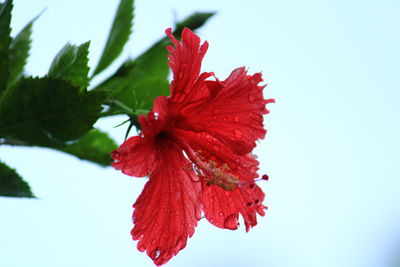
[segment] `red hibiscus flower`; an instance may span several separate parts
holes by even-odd
[[[258,161],[251,153],[258,139],[264,138],[266,131],[263,127],[263,114],[269,113],[265,105],[275,100],[264,100],[261,74],[248,75],[244,67],[234,70],[226,80],[221,81],[214,77],[213,73],[200,73],[201,62],[208,48],[207,41],[200,45],[200,38],[187,28],[183,30],[181,43],[172,35],[171,29],[167,29],[166,33],[174,46],[167,47],[169,53],[169,65],[173,73],[173,80],[170,87],[171,93],[170,97],[160,96],[155,99],[152,111],[139,117],[141,129],[140,135],[129,138],[112,154],[114,160],[113,167],[128,175],[139,177],[148,176],[149,180],[145,186],[143,191],[133,206],[134,210],[133,215],[134,227],[131,232],[133,239],[138,241],[138,250],[147,252],[157,266],[164,264],[186,246],[188,238],[192,236],[203,213],[208,221],[218,227],[235,230],[238,226],[239,213],[243,218],[247,231],[257,224],[256,214],[264,215],[264,193],[254,182],[257,177]]]

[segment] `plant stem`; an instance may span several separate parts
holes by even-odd
[[[11,139],[0,138],[0,145],[4,145],[19,146],[31,146],[27,143],[22,141]]]

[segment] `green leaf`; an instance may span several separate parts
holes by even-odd
[[[192,30],[194,30],[203,26],[212,16],[216,14],[215,12],[196,12],[181,22],[177,24],[176,23],[174,34],[176,36],[180,36],[183,29],[186,27]]]
[[[60,149],[60,150],[73,155],[77,156],[78,158],[94,162],[104,166],[109,166],[112,161],[110,153],[117,148],[117,144],[106,134],[96,129],[90,131],[83,137],[76,142],[65,147]]]
[[[23,197],[34,198],[34,197],[29,186],[18,174],[14,169],[12,169],[5,164],[0,161],[0,196],[15,197]]]
[[[26,63],[29,53],[31,41],[32,27],[33,23],[40,15],[40,14],[33,19],[20,31],[16,37],[12,39],[10,46],[10,54],[9,71],[8,88],[12,84],[16,82],[23,74],[24,67]]]
[[[89,48],[90,42],[86,42],[79,46],[75,46],[70,44],[66,44],[59,52],[54,59],[50,67],[49,71],[48,76],[54,78],[60,78],[64,80],[70,81],[72,85],[85,88],[89,85],[88,71],[89,73],[88,58]]]
[[[103,88],[107,88],[112,89],[112,91],[109,98],[119,101],[133,110],[134,112],[138,110],[150,110],[156,97],[162,95],[169,95],[169,83],[167,79],[168,73],[168,68],[166,68],[166,73],[162,73],[163,68],[157,68],[146,70],[147,66],[140,68],[132,68],[125,74],[120,73],[121,76],[115,76],[102,84]],[[123,110],[114,110],[114,114],[124,113]],[[151,63],[151,60],[146,61]]]
[[[101,72],[109,66],[121,53],[123,48],[129,37],[131,33],[132,22],[133,18],[133,0],[121,0],[111,29],[108,38],[107,42],[99,62],[93,74],[93,76]]]
[[[24,78],[19,81],[16,86],[6,91],[3,103],[0,107],[0,136],[23,141],[31,145],[47,146],[50,147],[63,145],[66,142],[75,140],[81,137],[90,130],[98,118],[99,114],[102,109],[101,104],[106,97],[106,92],[102,91],[91,92],[83,91],[78,88],[63,80],[45,77],[46,78]]]
[[[128,60],[109,78],[99,85],[96,89],[106,89],[113,90],[109,97],[121,102],[135,111],[139,109],[145,109],[150,110],[153,104],[154,98],[161,95],[169,95],[169,85],[168,81],[169,69],[167,62],[167,53],[166,46],[170,43],[167,38],[163,38],[134,60]],[[180,36],[181,32],[185,26],[194,30],[203,25],[214,13],[196,13],[190,16],[177,25],[177,29],[173,32],[175,36]],[[111,115],[123,113],[121,110],[111,107],[113,110],[106,115]]]
[[[10,34],[11,30],[10,26],[11,16],[11,12],[13,5],[11,0],[8,0],[0,5],[0,96],[6,89],[9,73],[9,47],[11,43],[11,38]]]

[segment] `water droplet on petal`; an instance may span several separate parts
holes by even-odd
[[[153,246],[156,242],[156,240],[154,239],[152,239],[151,243]]]
[[[224,214],[223,212],[220,212],[219,215],[220,216],[222,217]]]
[[[240,121],[240,117],[238,116],[234,116],[234,122],[239,122]]]
[[[256,100],[256,96],[252,95],[248,95],[250,96],[248,98],[250,102],[254,102]]]
[[[202,210],[200,209],[196,209],[195,214],[196,217],[199,221],[202,217]],[[190,225],[187,226],[190,228]]]
[[[220,151],[220,149],[221,149],[219,145],[214,144],[213,147],[214,150],[216,151]]]
[[[234,133],[235,137],[240,138],[242,137],[242,133],[239,129],[235,128],[234,129]]]
[[[225,228],[233,230],[237,229],[238,221],[238,214],[232,214],[225,218],[223,225],[224,227]]]
[[[113,151],[112,154],[112,158],[115,160],[119,160],[120,156],[120,153],[117,151]]]

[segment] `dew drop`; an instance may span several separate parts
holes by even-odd
[[[196,209],[196,210],[195,214],[197,219],[200,220],[202,217],[202,210],[200,209]],[[190,224],[188,226],[190,229]]]
[[[250,96],[248,98],[250,102],[254,102],[256,100],[256,96],[252,95],[248,95]]]
[[[219,215],[220,216],[222,217],[224,214],[223,212],[220,212]]]
[[[237,229],[238,221],[238,214],[231,214],[225,219],[223,224],[224,228],[230,229],[233,230]]]
[[[258,168],[254,166],[253,165],[250,169],[250,172],[255,173],[256,172]]]
[[[158,258],[160,255],[160,251],[157,249],[154,254],[155,254],[155,258]]]
[[[234,128],[233,132],[234,130],[234,136],[238,138],[241,138],[242,137],[242,133],[239,129],[235,128]]]
[[[221,149],[219,145],[214,144],[213,147],[214,150],[216,151],[220,151],[220,149]]]
[[[234,122],[239,122],[240,121],[240,117],[238,116],[234,116]]]
[[[118,160],[120,157],[120,153],[116,151],[113,151],[112,154],[112,158],[115,158],[113,159]]]
[[[152,239],[151,243],[153,246],[156,242],[156,240],[154,239]]]
[[[163,236],[165,239],[169,238],[169,233],[168,232],[164,232],[163,235]]]

